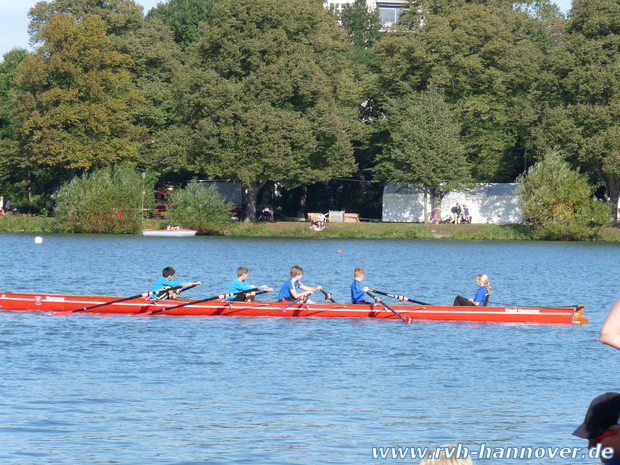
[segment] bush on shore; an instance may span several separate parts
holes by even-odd
[[[133,168],[122,166],[101,169],[74,179],[61,187],[58,193],[55,216],[59,232],[84,233],[139,233],[142,228],[142,212],[144,197],[143,192],[152,192],[153,186],[145,187],[145,178]]]
[[[214,186],[207,188],[192,180],[187,187],[171,194],[171,201],[167,206],[167,211],[165,217],[166,222],[172,226],[179,226],[190,229],[197,230],[199,234],[224,234],[231,225],[231,206],[227,204]]]

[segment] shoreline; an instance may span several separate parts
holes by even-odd
[[[334,238],[402,239],[451,240],[504,240],[541,241],[532,236],[530,227],[526,225],[464,224],[455,225],[449,224],[437,224],[374,222],[327,223],[325,228],[319,231],[312,230],[310,222],[256,222],[254,223],[234,223],[222,230],[219,235],[231,237]],[[0,217],[0,232],[9,233],[58,233],[54,218],[19,216]],[[620,228],[604,228],[597,239],[590,242],[620,242]],[[142,224],[142,229],[166,229],[169,223],[164,219],[145,219]]]
[[[392,239],[463,240],[508,240],[541,241],[533,238],[529,226],[525,225],[465,224],[454,225],[450,224],[438,224],[371,222],[341,223],[327,223],[325,229],[318,231],[313,231],[309,222],[279,222],[272,223],[260,222],[258,223],[240,223],[226,232],[226,236],[239,237],[252,237],[347,238]],[[598,239],[591,242],[620,242],[620,228],[605,228],[601,232]]]

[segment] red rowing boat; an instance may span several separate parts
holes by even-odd
[[[0,298],[0,310],[97,313],[134,314],[154,315],[199,316],[299,317],[308,318],[320,317],[337,318],[366,318],[399,319],[398,315],[379,304],[314,303],[310,304],[296,303],[281,311],[285,304],[267,301],[244,302],[202,301],[192,304],[195,299],[182,299],[155,301],[140,298],[130,299],[117,297],[18,293],[1,293]],[[441,320],[483,322],[560,324],[586,324],[589,320],[583,316],[584,307],[580,304],[573,307],[529,307],[523,306],[501,307],[467,307],[391,304],[390,307],[403,316],[422,320]],[[172,307],[185,304],[177,309]]]

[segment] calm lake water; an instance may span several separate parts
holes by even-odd
[[[480,459],[474,456],[474,464],[558,463],[592,465],[600,461],[585,457],[585,441],[570,435],[583,419],[590,400],[603,392],[619,390],[620,353],[596,341],[601,322],[620,293],[616,278],[620,244],[364,240],[307,240],[210,238],[148,238],[135,236],[47,235],[36,245],[33,235],[2,234],[0,240],[4,256],[0,263],[4,291],[94,294],[128,296],[149,290],[164,266],[174,266],[179,280],[201,280],[203,285],[188,292],[188,297],[204,298],[226,290],[240,264],[250,268],[250,283],[280,288],[293,264],[305,268],[305,284],[322,285],[340,301],[347,300],[355,266],[366,269],[365,285],[431,303],[450,304],[456,294],[474,297],[476,274],[487,272],[493,287],[492,304],[584,305],[591,324],[579,326],[476,324],[444,322],[418,322],[409,326],[397,320],[315,319],[203,317],[61,316],[0,311],[0,355],[2,362],[0,390],[0,464],[137,464],[370,464],[419,463],[421,459],[373,457],[373,448],[404,447],[419,448],[461,443],[475,453],[482,447],[584,448],[576,458]]]

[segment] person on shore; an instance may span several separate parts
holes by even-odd
[[[479,287],[474,298],[472,299],[468,299],[459,295],[454,300],[453,306],[487,306],[488,297],[492,295],[492,288],[490,284],[489,280],[486,274],[480,274],[476,276],[476,282]]]
[[[3,196],[0,196],[0,216],[4,216],[4,200]]]
[[[469,213],[469,209],[467,204],[463,204],[463,211],[461,215],[461,222],[470,224],[471,222],[472,215]]]
[[[305,303],[315,303],[308,298],[312,293],[322,289],[321,285],[314,288],[302,284],[301,281],[304,272],[302,268],[298,266],[293,266],[290,271],[290,277],[282,286],[279,293],[278,300],[280,302],[287,302],[294,301],[302,297],[306,297]]]
[[[599,341],[610,346],[620,350],[620,299],[618,299],[612,307],[607,316],[601,328],[599,335]]]
[[[601,455],[601,462],[610,465],[620,465],[620,427],[619,423],[620,411],[620,393],[608,392],[597,397],[591,402],[586,414],[584,421],[572,434],[578,437],[588,440],[588,449],[600,447]]]
[[[247,283],[248,269],[241,265],[237,270],[237,277],[231,284],[228,291],[229,294],[238,294],[228,298],[229,301],[255,301],[256,291],[250,292],[242,292],[251,289],[256,289],[257,287]],[[261,285],[260,289],[265,292],[270,292],[274,290],[266,285]]]
[[[452,207],[451,211],[453,215],[453,218],[452,223],[456,225],[457,224],[458,224],[461,213],[461,208],[458,201],[454,207]]]
[[[365,273],[362,268],[359,267],[354,270],[354,278],[353,282],[351,286],[351,298],[353,304],[363,304],[367,303],[365,300],[365,295],[369,288],[361,285],[361,281],[364,279]]]
[[[459,450],[457,446],[449,444],[441,446],[438,450],[431,450],[427,456],[422,461],[419,465],[473,465],[473,461],[469,456],[465,457],[461,457],[457,455]]]
[[[180,282],[174,280],[175,270],[171,267],[165,267],[162,272],[162,276],[154,283],[152,290],[154,293],[168,288],[179,287],[179,286],[183,287],[200,285],[201,281],[195,282],[190,282],[186,283]],[[156,294],[151,298],[158,300],[172,299],[176,298],[181,291],[181,289],[177,289],[177,290]]]

